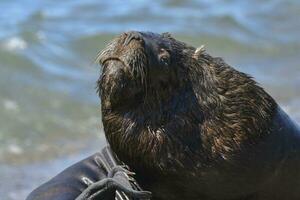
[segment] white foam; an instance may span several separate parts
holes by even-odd
[[[4,47],[8,50],[12,51],[15,50],[21,50],[26,49],[28,45],[27,44],[25,40],[19,37],[13,37],[9,38],[4,44]]]
[[[11,111],[19,111],[19,104],[18,106],[17,102],[14,101],[9,99],[5,99],[7,100],[3,100],[3,105],[6,110]]]
[[[23,153],[23,149],[19,146],[15,144],[10,144],[8,147],[8,151],[13,154],[19,155]]]

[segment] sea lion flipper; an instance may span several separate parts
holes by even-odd
[[[108,178],[112,178],[117,172],[121,172],[120,171],[125,173],[130,176],[135,175],[135,173],[130,171],[125,168],[127,166],[118,165],[120,166],[116,166],[112,168],[112,169],[108,174]]]
[[[91,156],[69,167],[59,174],[30,193],[26,200],[81,200],[90,200],[94,199],[111,200],[124,200],[149,197],[149,192],[144,192],[138,185],[132,176],[134,173],[129,171],[128,167],[123,164],[115,155],[111,150],[109,146],[103,148],[101,152],[98,152]]]
[[[111,150],[109,146],[103,148],[100,155],[96,159],[99,166],[103,167],[107,173],[107,178],[102,179],[89,185],[75,200],[85,200],[100,199],[107,200],[114,196],[119,200],[124,200],[136,198],[141,199],[150,199],[151,192],[146,191],[142,191],[140,187],[133,188],[133,183],[137,184],[135,180],[131,176],[136,173],[129,171],[128,166],[124,165],[116,156]]]
[[[120,193],[124,193],[129,197],[126,197],[126,199],[130,198],[149,199],[150,199],[151,195],[151,192],[145,191],[139,191],[135,190],[130,187],[128,187],[128,179],[121,170],[119,173],[116,173],[116,176],[112,178],[106,178],[94,183],[93,183],[86,189],[75,199],[78,200],[82,200],[103,199],[108,199],[113,196],[114,196],[115,193],[119,194],[118,199],[122,200],[124,199]]]

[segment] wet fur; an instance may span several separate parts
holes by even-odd
[[[282,158],[282,154],[268,157],[273,161],[270,165],[266,164],[263,156],[258,156],[253,163],[251,156],[264,152],[269,155],[269,146],[265,144],[272,132],[273,122],[277,112],[277,104],[251,77],[234,69],[228,65],[220,58],[213,57],[201,50],[200,53],[193,47],[176,40],[168,34],[153,37],[159,43],[166,43],[170,49],[172,62],[171,67],[167,74],[162,76],[163,80],[157,84],[151,74],[151,68],[147,67],[149,56],[134,40],[127,46],[122,45],[125,37],[124,33],[112,42],[102,53],[99,59],[103,66],[103,71],[98,83],[102,106],[102,116],[106,137],[111,147],[121,160],[125,162],[138,173],[138,178],[142,185],[153,192],[157,199],[179,199],[183,198],[196,199],[200,198],[207,199],[234,199],[251,198],[259,186],[276,168],[275,163]],[[123,59],[115,62],[124,66],[124,74],[120,76],[110,71],[104,60],[113,56]],[[131,89],[129,95],[118,91],[123,83]]]
[[[116,152],[120,152],[128,160],[136,161],[142,160],[148,166],[155,163],[155,167],[162,168],[184,167],[186,156],[180,154],[186,149],[197,156],[201,152],[206,155],[204,159],[209,162],[213,159],[224,159],[229,157],[245,145],[251,145],[266,134],[266,130],[271,120],[276,104],[272,98],[260,88],[252,78],[245,74],[237,71],[223,62],[222,58],[214,58],[205,53],[195,59],[191,57],[196,49],[173,39],[174,58],[181,58],[175,60],[179,85],[167,89],[148,88],[143,90],[144,101],[135,104],[135,108],[116,110],[102,108],[104,125],[109,142]],[[143,55],[130,60],[133,70],[143,68],[139,66],[147,62],[142,60],[147,56]],[[105,74],[105,70],[99,81],[99,88],[105,88]],[[138,82],[146,88],[145,77]],[[100,95],[105,104],[105,92],[103,91]],[[143,70],[139,70],[141,78],[146,74]],[[142,54],[134,52],[130,54],[138,55]],[[114,80],[106,80],[113,83]],[[131,72],[132,77],[135,72]]]

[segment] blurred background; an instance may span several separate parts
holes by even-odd
[[[295,120],[300,121],[300,66],[299,62],[300,52],[300,1],[294,0],[161,0],[154,1],[148,0],[67,0],[63,1],[53,0],[0,0],[0,7],[0,193],[3,200],[23,199],[33,189],[66,167],[103,147],[105,142],[101,121],[100,104],[95,88],[101,67],[94,63],[94,58],[109,40],[122,32],[130,30],[146,30],[156,32],[170,32],[177,38],[195,46],[205,44],[208,52],[215,56],[221,56],[230,64],[240,70],[253,76],[278,102]]]

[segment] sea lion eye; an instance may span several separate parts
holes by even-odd
[[[170,55],[168,51],[166,49],[162,48],[160,50],[159,59],[160,63],[165,66],[168,66],[170,63]]]
[[[170,33],[169,32],[165,32],[161,34],[163,36],[161,37],[167,38],[171,38],[172,37]]]
[[[163,66],[168,66],[170,62],[169,58],[165,56],[161,57],[160,60],[161,64],[165,65]]]

